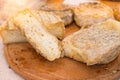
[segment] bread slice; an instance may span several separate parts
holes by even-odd
[[[67,56],[76,60],[86,63],[88,65],[101,64],[105,64],[110,62],[116,58],[119,54],[120,48],[120,22],[119,22],[111,19],[106,21],[105,22],[94,25],[86,29],[84,29],[80,30],[65,38],[62,43],[63,43],[63,47],[65,54],[65,56]]]
[[[26,38],[24,36],[21,32],[13,23],[13,18],[11,18],[9,19],[3,23],[0,27],[0,34],[2,38],[4,44],[12,43],[23,42],[27,42]]]
[[[71,24],[73,21],[73,12],[69,6],[64,4],[54,3],[52,4],[48,4],[41,7],[40,10],[45,10],[46,11],[53,12],[57,15],[60,16],[60,17],[63,21],[65,26]]]
[[[2,30],[1,36],[3,40],[4,43],[12,43],[23,42],[27,42],[26,38],[23,36],[20,30],[4,30],[3,32]]]
[[[60,57],[61,56],[61,52],[62,50],[61,45],[59,41],[56,37],[49,33],[42,23],[40,22],[38,18],[33,15],[35,14],[31,14],[33,13],[29,11],[31,10],[26,9],[20,12],[16,15],[15,15],[14,19],[14,23],[22,32],[25,36],[28,42],[34,47],[36,51],[42,55],[44,57],[50,61],[52,61]]]
[[[35,16],[39,19],[40,23],[42,23],[49,32],[57,37],[57,38],[62,39],[63,39],[65,33],[65,29],[63,21],[61,20],[59,16],[58,16],[52,12],[45,11],[41,10],[37,11],[36,9],[36,11],[32,10],[32,12],[34,15]]]
[[[88,27],[92,25],[97,23],[102,22],[108,19],[113,19],[114,18],[113,13],[113,12],[112,8],[111,8],[108,6],[102,3],[98,2],[90,2],[86,3],[82,3],[72,11],[74,11],[74,19],[77,25],[83,28],[86,27]]]
[[[60,39],[62,39],[65,33],[65,29],[64,24],[60,18],[61,17],[59,17],[53,13],[52,12],[42,11],[33,10],[31,11],[34,15],[34,16],[38,18],[40,22],[41,23],[45,26],[43,27],[47,27],[46,28],[49,32],[55,36]],[[13,24],[13,17],[14,17],[14,16],[9,19],[1,26],[0,31],[1,35],[3,39],[3,42],[7,44],[7,43],[20,42],[26,42],[25,37],[24,39],[24,35],[22,35],[20,30]],[[16,38],[16,36],[21,36],[18,38]]]

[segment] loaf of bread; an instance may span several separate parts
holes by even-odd
[[[62,50],[61,45],[59,41],[56,37],[49,33],[42,23],[40,22],[38,18],[34,16],[34,15],[30,10],[26,9],[22,11],[21,11],[13,17],[14,22],[13,20],[13,22],[20,30],[25,36],[25,37],[30,44],[34,47],[37,52],[50,61],[52,61],[60,57],[61,57],[62,53],[61,52]]]
[[[62,43],[63,44],[63,48],[65,53],[65,56],[75,59],[75,60],[83,62],[87,64],[88,65],[100,64],[104,64],[108,63],[112,61],[119,55],[120,51],[120,22],[119,22],[111,19],[104,22],[100,23],[99,23],[88,28],[82,29],[72,34],[64,39]]]
[[[96,2],[90,2],[92,3],[88,2],[89,3],[82,3],[72,11],[74,11],[74,19],[77,25],[83,28],[86,27],[90,26],[97,23],[102,22],[108,19],[112,18],[113,19],[114,18],[113,14],[113,10],[108,6],[102,3]]]

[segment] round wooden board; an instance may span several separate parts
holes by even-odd
[[[120,78],[120,56],[112,62],[108,64],[104,65],[99,65],[89,66],[85,66],[87,65],[69,58],[63,57],[65,58],[58,59],[52,62],[48,61],[38,54],[36,52],[29,43],[13,43],[15,44],[11,44],[5,45],[5,52],[6,58],[8,62],[8,63],[13,70],[27,80],[87,80],[85,79],[94,80],[116,80]],[[66,36],[80,29],[73,23],[74,24],[72,24],[66,28],[66,32],[65,36]],[[56,0],[48,0],[49,2],[50,3],[51,3]],[[64,1],[62,0],[58,0],[58,2]]]
[[[89,66],[85,66],[87,65],[69,58],[64,57],[64,58],[59,59],[52,62],[49,61],[45,59],[38,54],[36,52],[29,43],[15,43],[13,44],[9,44],[5,46],[5,52],[6,58],[11,68],[16,72],[25,78],[25,79],[30,80],[82,80],[86,79],[99,80],[111,80],[120,78],[120,55],[117,59],[110,63],[105,65],[99,65]],[[78,30],[79,30],[79,28],[73,24],[72,25],[66,28],[66,32],[67,32],[66,36]]]

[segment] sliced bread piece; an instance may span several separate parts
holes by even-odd
[[[48,4],[41,7],[40,10],[45,10],[46,11],[53,12],[57,15],[61,17],[60,18],[63,20],[64,24],[64,25],[68,25],[72,23],[73,21],[73,10],[72,12],[71,7],[68,6],[68,5],[56,3],[52,3],[54,4]]]
[[[15,15],[14,19],[14,23],[22,32],[25,36],[28,42],[34,47],[36,51],[42,55],[44,57],[50,61],[52,61],[60,57],[61,56],[61,52],[62,50],[61,45],[59,41],[56,37],[49,33],[42,23],[40,22],[38,18],[34,16],[30,10],[26,9],[22,11],[21,11],[16,15]]]
[[[65,56],[67,56],[76,60],[86,63],[88,65],[100,64],[104,64],[108,63],[112,61],[119,55],[120,51],[120,22],[113,20],[109,20],[105,21],[105,22],[94,25],[86,29],[82,29],[65,38],[63,41],[63,47],[65,54]]]
[[[61,18],[52,12],[45,11],[41,10],[37,11],[36,9],[36,11],[32,10],[32,12],[34,15],[35,16],[39,19],[40,23],[42,23],[49,32],[57,37],[57,38],[62,39],[64,37],[65,31],[65,27],[63,21],[60,19]]]

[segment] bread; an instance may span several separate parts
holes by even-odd
[[[31,12],[35,15],[34,16],[38,18],[40,22],[41,23],[45,26],[43,27],[47,27],[46,28],[50,33],[54,35],[58,38],[61,39],[63,38],[65,33],[65,29],[64,25],[62,21],[58,16],[51,12],[43,11],[32,10]],[[19,29],[17,29],[17,28],[13,23],[13,17],[15,16],[12,17],[9,19],[1,26],[0,31],[1,35],[3,39],[3,42],[7,44],[7,43],[18,42],[26,42],[26,41],[23,35],[21,34]],[[20,37],[16,39],[16,36],[20,36]],[[14,41],[9,41],[9,40],[13,40]],[[5,35],[7,36],[4,36]]]
[[[73,13],[70,7],[66,5],[57,3],[53,3],[55,4],[48,4],[41,7],[40,10],[46,10],[44,11],[54,12],[56,15],[60,16],[60,17],[63,21],[65,25],[68,25],[72,23],[73,21]]]
[[[64,39],[62,43],[63,44],[63,48],[65,53],[65,56],[75,59],[75,60],[83,62],[87,64],[87,65],[102,64],[106,64],[112,61],[119,55],[120,47],[120,22],[119,22],[111,19],[106,21],[105,22],[99,23],[88,28],[82,29],[72,34]]]
[[[87,3],[81,3],[78,7],[74,8],[73,12],[74,10],[74,19],[77,25],[83,28],[83,27],[87,27],[100,22],[104,21],[108,19],[113,19],[114,18],[113,14],[113,10],[108,6],[104,4],[97,2],[90,2],[92,3],[89,2]]]
[[[52,61],[60,57],[61,57],[61,49],[62,51],[61,45],[58,39],[54,36],[50,34],[44,26],[39,20],[38,18],[33,15],[35,14],[31,14],[33,13],[29,11],[31,10],[26,9],[22,11],[17,14],[14,18],[14,23],[22,32],[25,36],[28,42],[34,47],[36,51],[42,55],[44,57],[50,61]]]
[[[32,11],[33,14],[39,19],[40,23],[42,23],[49,32],[57,37],[57,38],[62,39],[64,36],[65,32],[65,28],[63,22],[60,18],[60,17],[55,14],[52,12],[45,11],[41,10],[37,11]]]
[[[11,18],[9,19],[3,23],[0,27],[0,34],[2,38],[4,44],[12,43],[23,42],[27,42],[26,38],[25,38],[21,32],[13,23],[13,18]],[[18,36],[19,36],[19,37],[18,38]]]
[[[3,32],[2,30],[1,36],[3,40],[3,41],[5,44],[8,43],[12,43],[23,42],[27,42],[26,38],[24,37],[20,31],[21,30],[4,30]]]

